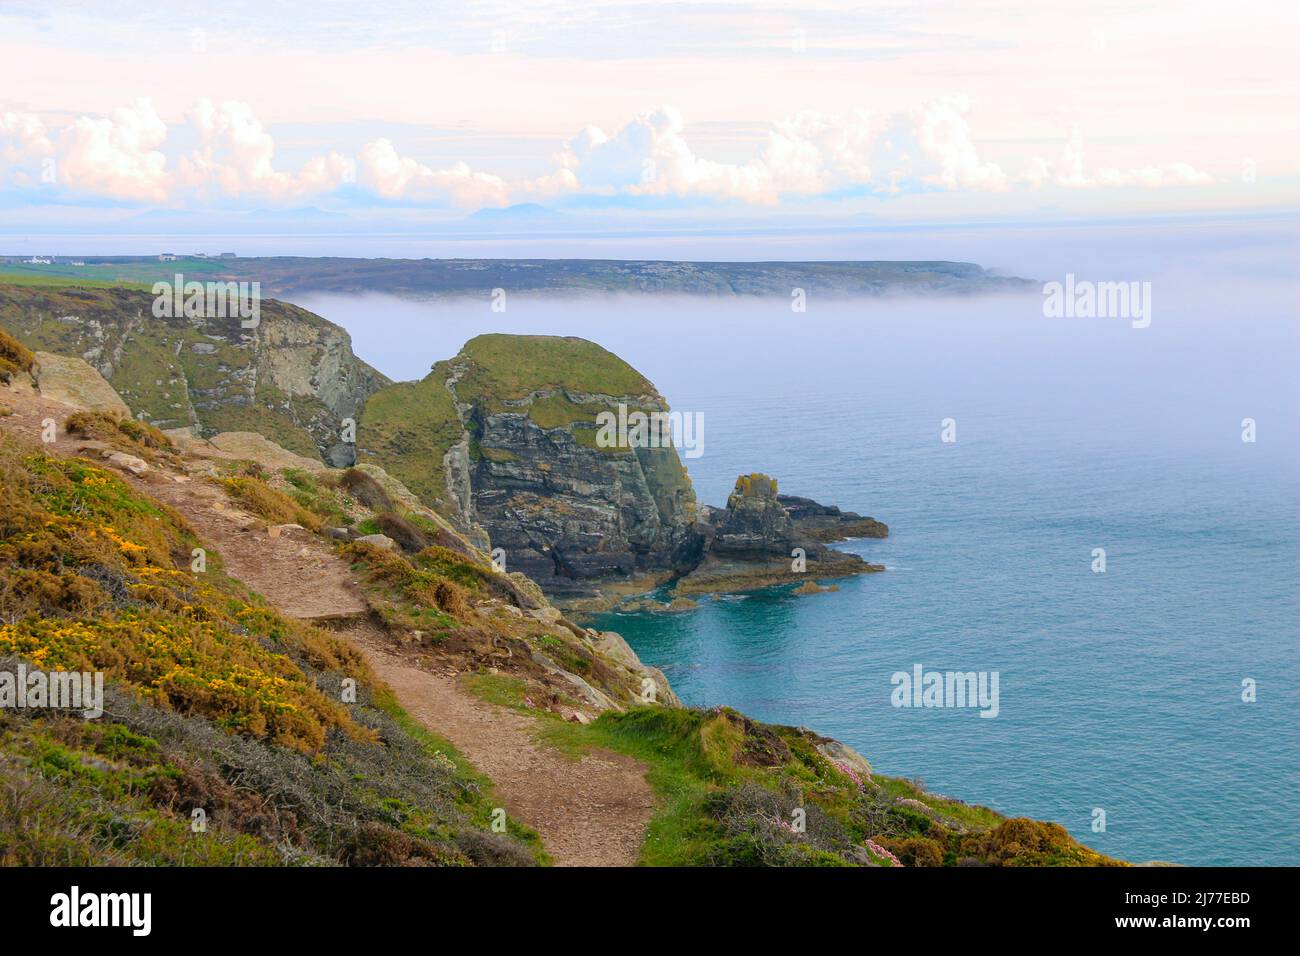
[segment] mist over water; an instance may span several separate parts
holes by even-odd
[[[803,597],[772,591],[708,602],[686,616],[607,615],[598,625],[622,632],[646,661],[663,667],[687,703],[731,705],[764,720],[811,726],[857,747],[883,773],[921,776],[936,791],[1008,812],[1060,821],[1085,843],[1126,859],[1212,864],[1299,863],[1297,549],[1300,501],[1296,233],[1293,223],[1250,231],[1172,230],[1074,239],[1071,258],[1048,235],[1003,239],[1001,264],[1022,275],[1152,281],[1154,318],[1145,330],[1124,319],[1046,319],[1041,296],[830,302],[811,297],[807,314],[792,314],[785,300],[623,298],[566,302],[511,297],[503,315],[483,301],[414,303],[382,296],[302,296],[294,301],[349,328],[358,354],[394,378],[418,378],[476,334],[489,331],[579,335],[600,343],[649,376],[676,410],[705,416],[704,455],[687,463],[702,502],[722,505],[738,473],[765,470],[784,490],[874,516],[892,527],[889,539],[844,544],[890,570],[840,583],[840,592]],[[890,706],[890,675],[919,663],[929,669],[1001,672],[1000,715],[989,721],[972,710],[901,710]],[[961,255],[906,255],[990,262],[977,244]],[[1258,703],[1241,702],[1241,680],[1258,680]],[[940,421],[956,419],[957,443],[940,442]],[[1107,573],[1091,572],[1092,548],[1106,548]],[[1090,832],[1094,807],[1107,811],[1107,832]],[[1241,442],[1241,421],[1257,422],[1257,442]]]

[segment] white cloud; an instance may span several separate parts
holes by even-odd
[[[1036,188],[1049,181],[1062,188],[1085,189],[1135,187],[1146,188],[1183,187],[1207,185],[1214,182],[1214,176],[1185,162],[1175,162],[1124,169],[1113,167],[1103,167],[1090,172],[1085,165],[1081,135],[1076,128],[1062,150],[1060,160],[1054,165],[1042,157],[1033,157],[1029,162],[1024,180]]]
[[[199,148],[182,158],[178,165],[178,184],[209,196],[214,190],[226,196],[235,197],[248,194],[276,201],[300,199],[309,195],[329,192],[355,178],[355,162],[336,152],[312,158],[296,174],[274,168],[275,143],[247,103],[229,101],[218,104],[204,98],[192,109],[187,119],[201,140]]]
[[[48,155],[53,152],[53,145],[46,134],[45,126],[37,115],[28,112],[0,112],[0,160],[11,163],[15,163],[36,157]]]
[[[147,99],[100,118],[83,117],[53,133],[36,114],[0,112],[0,158],[10,163],[54,154],[61,184],[77,193],[145,203],[217,203],[249,197],[269,202],[299,202],[332,195],[351,182],[380,199],[470,209],[571,195],[654,199],[682,203],[705,200],[772,206],[786,201],[849,194],[885,196],[934,191],[1001,192],[1017,187],[1097,188],[1195,186],[1214,182],[1210,175],[1185,162],[1091,169],[1085,164],[1079,134],[1075,133],[1054,162],[1035,155],[1022,160],[1015,176],[981,154],[971,126],[971,105],[962,98],[944,96],[905,110],[876,113],[865,108],[838,115],[806,110],[768,125],[765,140],[748,161],[724,162],[702,156],[688,135],[681,111],[668,104],[639,114],[611,134],[591,124],[560,146],[553,171],[537,177],[511,179],[458,162],[436,167],[403,153],[386,137],[365,143],[354,158],[333,150],[310,158],[295,172],[275,168],[276,141],[246,102],[199,100],[185,118],[198,146],[180,156],[171,170],[163,149],[169,130]],[[31,184],[31,178],[20,171],[11,178],[21,189]]]
[[[82,117],[60,131],[57,143],[58,182],[76,191],[122,200],[161,202],[167,200],[166,157],[159,149],[167,137],[167,127],[157,114],[150,100],[141,97],[132,106],[118,108],[108,117]]]
[[[1000,190],[1009,187],[1009,177],[995,164],[981,161],[971,137],[964,102],[946,98],[880,121],[864,109],[842,117],[808,111],[771,124],[763,153],[745,164],[715,162],[697,155],[684,136],[682,116],[668,105],[640,115],[612,136],[590,126],[567,144],[563,164],[573,172],[581,187],[594,192],[683,197],[698,196],[774,205],[784,197],[819,195],[855,186],[881,194],[923,189],[965,189]]]
[[[499,206],[507,204],[509,192],[506,182],[498,176],[476,172],[463,162],[458,162],[448,168],[434,169],[410,157],[401,155],[390,140],[383,138],[364,145],[360,153],[360,182],[383,198],[442,203],[448,202],[463,207]]]

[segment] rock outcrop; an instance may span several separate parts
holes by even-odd
[[[870,517],[865,517],[853,512],[845,512],[833,505],[822,505],[812,499],[789,495],[778,495],[778,500],[785,509],[798,532],[805,537],[819,542],[826,543],[854,538],[888,538],[889,529],[886,524]]]
[[[701,540],[699,564],[676,583],[676,592],[682,595],[742,590],[787,583],[806,583],[820,577],[841,577],[884,570],[883,566],[866,562],[859,556],[827,548],[800,528],[781,499],[776,480],[762,474],[740,475],[724,509],[701,507],[696,525]],[[807,499],[796,499],[818,508],[824,507]]]
[[[37,350],[31,372],[38,390],[44,397],[80,409],[106,412],[122,417],[131,417],[131,412],[127,405],[101,374],[82,359]]]

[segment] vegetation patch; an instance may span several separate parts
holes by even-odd
[[[181,517],[112,474],[79,459],[50,459],[35,447],[7,438],[0,443],[0,669],[13,671],[21,661],[33,667],[104,671],[107,678],[102,718],[29,708],[0,711],[0,863],[19,865],[371,865],[524,865],[546,861],[534,834],[515,826],[506,835],[489,832],[490,809],[500,803],[486,782],[445,742],[417,730],[352,646],[328,631],[283,618],[221,572],[219,554],[209,554],[205,572],[191,570],[197,539]],[[207,829],[193,830],[194,811],[202,811]]]
[[[653,385],[625,361],[593,342],[576,337],[494,334],[476,336],[465,345],[460,354],[471,366],[455,387],[461,401],[522,399],[538,391],[566,389],[571,391],[618,396],[636,396],[654,393]],[[500,405],[491,409],[499,412]]]
[[[317,531],[323,526],[321,518],[282,492],[271,487],[260,478],[248,476],[235,476],[222,479],[223,484],[236,500],[250,511],[272,524],[297,524],[308,530]]]
[[[461,422],[440,374],[437,369],[421,381],[394,384],[377,392],[369,398],[359,419],[357,444],[359,459],[379,464],[431,507],[443,504],[447,493],[443,461],[446,451],[463,437]],[[393,510],[390,502],[389,507],[375,510]]]
[[[100,440],[122,451],[153,460],[155,452],[172,452],[176,449],[170,438],[159,429],[149,423],[100,411],[80,411],[66,418],[64,426],[66,433],[85,439]]]
[[[936,797],[908,782],[866,773],[826,757],[817,747],[823,739],[803,729],[761,724],[725,707],[708,710],[637,707],[624,712],[608,712],[588,726],[547,719],[539,732],[546,742],[576,755],[592,748],[605,748],[636,758],[649,766],[648,778],[661,800],[642,849],[641,863],[656,865],[788,866],[997,865],[1123,865],[1076,842],[1059,825],[1002,817],[990,810]],[[470,684],[478,693],[485,693],[484,684]]]
[[[0,328],[0,382],[8,384],[16,374],[30,372],[34,361],[33,353],[2,328]]]

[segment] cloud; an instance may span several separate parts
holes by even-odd
[[[1034,157],[1029,161],[1024,180],[1034,187],[1039,187],[1048,182],[1064,188],[1083,189],[1136,187],[1143,188],[1184,187],[1206,185],[1214,182],[1213,176],[1185,162],[1176,162],[1125,169],[1107,166],[1090,172],[1085,165],[1082,144],[1082,136],[1076,128],[1062,150],[1059,161],[1054,165],[1042,157]]]
[[[494,175],[476,172],[463,162],[458,162],[447,168],[434,169],[410,157],[401,155],[389,139],[382,138],[362,146],[359,158],[360,184],[386,199],[399,199],[456,205],[469,208],[506,205],[510,189],[504,179]]]
[[[311,157],[296,172],[275,168],[276,140],[246,102],[199,100],[177,128],[198,143],[168,168],[168,128],[146,98],[103,117],[82,117],[52,133],[35,113],[0,112],[0,158],[8,164],[55,156],[60,184],[73,193],[138,203],[218,205],[248,199],[281,204],[339,195],[354,203],[369,195],[388,202],[472,209],[570,196],[617,197],[630,201],[723,202],[763,206],[846,194],[887,197],[920,192],[1002,192],[1017,188],[1155,188],[1205,185],[1214,178],[1185,162],[1091,169],[1086,165],[1077,131],[1054,161],[1031,155],[1015,175],[981,154],[971,125],[971,104],[961,97],[941,97],[906,110],[879,113],[864,108],[840,115],[807,110],[769,124],[761,145],[748,160],[728,163],[702,155],[688,137],[682,112],[668,104],[640,113],[611,133],[590,124],[561,144],[550,171],[534,178],[509,178],[456,161],[438,167],[401,152],[387,136],[364,143],[353,158],[335,150]],[[10,178],[19,190],[35,184],[21,169]]]
[[[106,118],[82,117],[60,131],[57,142],[58,181],[72,190],[120,200],[164,202],[168,196],[165,155],[159,149],[167,137],[167,126],[158,116],[150,100],[141,97],[132,106],[117,108]]]
[[[207,197],[215,193],[231,197],[250,195],[275,201],[296,200],[311,195],[329,192],[356,178],[355,161],[335,152],[311,158],[296,174],[274,168],[275,143],[246,102],[229,101],[218,104],[204,98],[195,106],[188,116],[189,124],[199,135],[200,146],[179,161],[177,176],[178,183]]]
[[[53,145],[48,138],[44,124],[37,115],[30,113],[12,112],[0,112],[0,159],[11,164],[36,157],[46,156],[53,152]]]
[[[668,105],[640,115],[613,135],[589,126],[567,144],[562,158],[583,189],[604,193],[684,197],[697,196],[771,205],[791,196],[810,197],[853,187],[883,195],[930,189],[1002,190],[1008,188],[1010,178],[995,164],[981,161],[971,137],[965,103],[955,99],[933,101],[909,112],[879,119],[865,109],[843,116],[804,112],[771,125],[762,154],[745,164],[715,162],[697,155],[684,137],[682,116]]]

